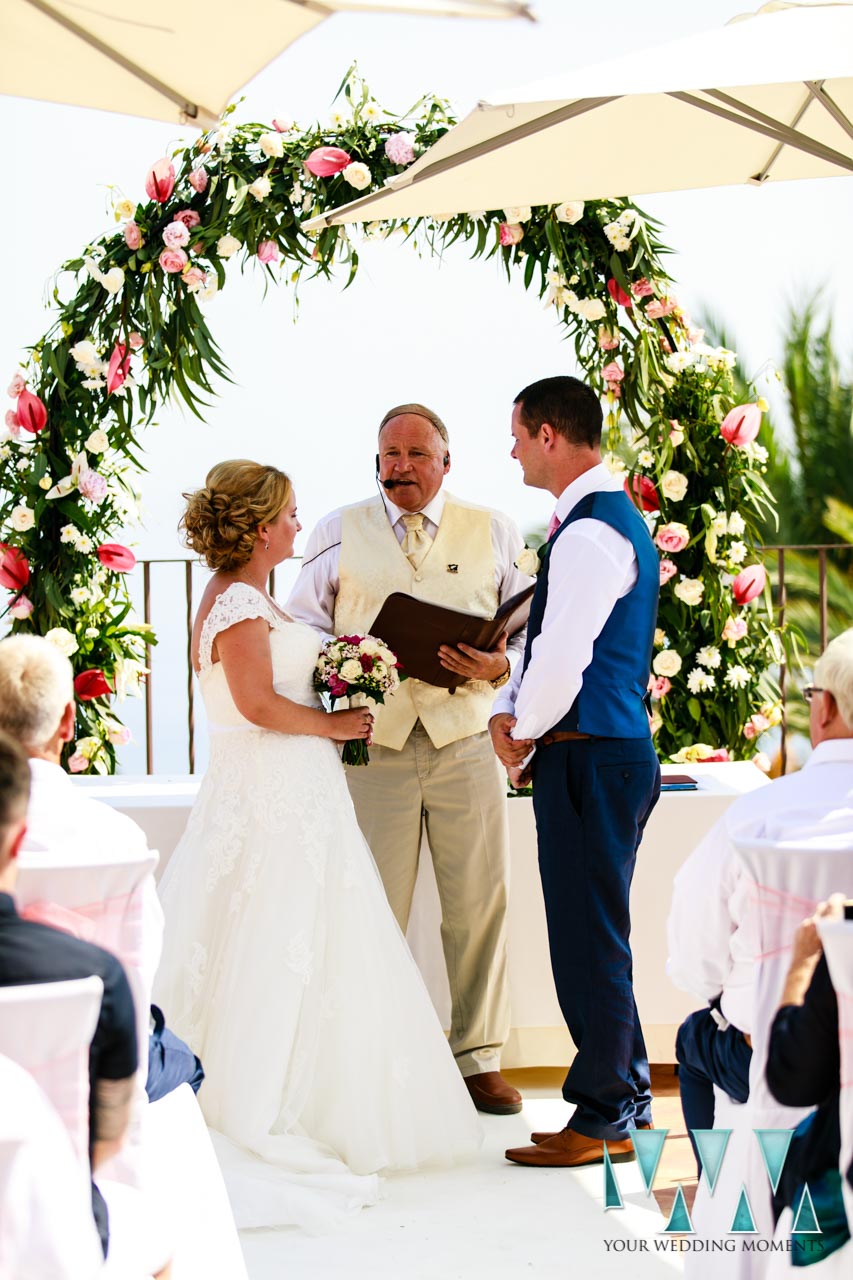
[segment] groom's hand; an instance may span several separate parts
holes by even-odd
[[[506,656],[507,634],[503,633],[492,651],[483,651],[464,644],[454,647],[443,645],[439,647],[438,654],[440,664],[446,669],[462,676],[467,680],[493,681],[504,674],[508,668],[508,660]]]
[[[511,737],[511,732],[516,724],[516,718],[508,713],[499,713],[491,717],[488,727],[495,752],[502,764],[509,769],[517,769],[534,748],[534,740],[517,740]]]

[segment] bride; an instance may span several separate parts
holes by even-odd
[[[175,1029],[202,1058],[207,1077],[198,1097],[215,1141],[240,1227],[298,1224],[319,1230],[343,1211],[376,1201],[379,1171],[447,1163],[475,1152],[481,1138],[478,1121],[416,966],[387,904],[372,857],[357,825],[335,743],[370,736],[372,717],[365,708],[326,713],[311,685],[322,636],[280,611],[265,589],[270,569],[291,555],[300,525],[290,479],[275,468],[237,459],[212,468],[202,489],[190,495],[182,522],[188,543],[215,572],[201,600],[193,631],[193,660],[210,724],[210,762],[186,829],[159,887],[166,915],[166,939],[155,995]]]

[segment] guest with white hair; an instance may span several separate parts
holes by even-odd
[[[758,951],[748,878],[736,856],[735,838],[790,842],[803,846],[829,832],[853,838],[853,627],[834,639],[814,667],[814,682],[802,690],[809,707],[812,752],[803,769],[738,798],[695,849],[676,876],[668,925],[669,960],[667,970],[674,983],[707,1003],[704,1008],[690,1015],[680,1027],[676,1045],[682,1106],[688,1130],[713,1128],[715,1084],[736,1102],[745,1102],[749,1095],[755,955]]]

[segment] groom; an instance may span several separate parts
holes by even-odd
[[[525,484],[549,490],[557,500],[529,618],[524,660],[495,702],[489,728],[497,755],[517,782],[530,773],[553,974],[558,998],[577,1052],[563,1087],[563,1096],[575,1108],[566,1128],[556,1134],[532,1134],[533,1146],[506,1151],[507,1158],[519,1164],[550,1167],[602,1162],[605,1140],[613,1161],[633,1158],[630,1130],[651,1125],[649,1066],[632,990],[629,896],[638,843],[660,790],[660,770],[651,739],[645,703],[659,588],[658,558],[646,525],[620,483],[600,461],[602,411],[596,394],[576,378],[560,376],[533,383],[517,395],[512,418],[513,455],[522,465]]]

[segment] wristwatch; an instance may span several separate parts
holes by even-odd
[[[496,690],[504,686],[509,681],[511,673],[511,666],[508,658],[507,660],[507,665],[505,670],[497,677],[489,682],[492,688]]]

